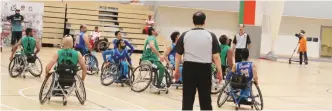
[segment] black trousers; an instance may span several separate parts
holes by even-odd
[[[183,73],[182,71],[183,77],[183,93],[182,110],[193,110],[194,101],[195,101],[196,90],[198,90],[199,99],[200,107],[201,110],[212,110],[211,99],[211,88],[212,82],[211,84],[212,72],[212,68],[211,63],[207,63],[205,64],[203,63],[189,62],[185,61],[183,65]]]
[[[236,48],[235,53],[235,62],[241,62],[242,61],[241,54],[243,49]]]
[[[12,31],[11,45],[15,45],[22,37],[22,31]]]
[[[304,52],[300,52],[300,58],[299,56],[300,60],[300,63],[299,61],[300,65],[302,65],[303,59],[303,55],[304,57],[304,61],[306,66],[308,64],[308,60],[307,53],[306,51]]]

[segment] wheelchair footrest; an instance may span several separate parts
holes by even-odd
[[[249,103],[249,101],[245,99],[241,99],[241,102],[240,100],[239,104],[248,105],[252,105],[252,104],[251,100]]]

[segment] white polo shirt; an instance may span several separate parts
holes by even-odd
[[[241,35],[240,34],[236,34],[234,38],[233,43],[235,44],[235,48],[238,49],[242,49],[247,48],[247,45],[251,43],[251,41],[249,35],[246,33],[245,33]]]

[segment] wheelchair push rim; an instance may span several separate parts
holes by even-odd
[[[254,110],[263,110],[264,105],[263,102],[262,94],[260,89],[258,85],[254,84],[254,86],[257,90],[258,95],[257,93],[256,95],[252,92],[254,91],[251,91],[251,95],[253,102],[252,106],[254,106],[252,107],[256,109]],[[256,99],[259,98],[259,100]]]
[[[79,87],[77,83],[76,83],[75,87],[76,87],[75,93],[77,97],[77,98],[82,105],[84,105],[84,104],[86,100],[86,92],[84,84],[80,76],[79,75],[75,75],[76,81],[76,82],[79,82]],[[79,90],[80,88],[80,92]]]
[[[54,84],[54,73],[49,74],[48,76],[46,76],[45,80],[44,80],[39,93],[39,100],[41,104],[44,104],[49,97],[50,99],[50,93],[52,92],[52,88]],[[51,85],[50,83],[49,88],[45,94],[44,92],[45,87],[46,89],[46,84],[47,84],[50,79],[51,81]],[[51,76],[51,80],[50,78]]]
[[[141,92],[146,90],[150,85],[152,81],[152,70],[150,66],[145,64],[144,64],[142,65],[141,65],[135,68],[135,69],[132,73],[131,86],[131,90],[135,92]],[[144,81],[147,80],[147,83],[143,88],[139,89],[136,88],[136,84],[139,82]],[[144,75],[148,75],[148,77],[142,77],[142,71],[148,72]],[[139,75],[136,75],[137,74]]]
[[[219,92],[220,92],[218,96],[217,103],[217,104],[219,108],[223,105],[224,105],[227,100],[230,96],[228,93],[230,92],[227,91],[227,87],[229,87],[229,83],[231,82],[227,81],[223,86]],[[227,96],[222,98],[223,95]],[[220,100],[223,99],[222,101]]]
[[[91,67],[89,66],[94,67],[89,69],[88,68],[87,74],[90,75],[98,74],[99,70],[98,65],[98,61],[96,57],[91,54],[86,54],[85,56],[84,54],[85,62],[86,62],[85,65],[87,65],[87,68]],[[92,58],[94,62],[94,64],[93,65],[89,65],[91,62],[89,58]]]
[[[43,70],[43,66],[41,61],[37,56],[35,63],[31,63],[31,65],[33,65],[37,67],[32,68],[34,67],[30,67],[29,71],[30,73],[31,74],[36,77],[40,77],[41,73],[42,75]],[[38,60],[39,65],[40,63],[40,68],[39,72],[35,72],[31,71],[35,68],[39,68],[38,67],[36,64]]]
[[[25,61],[21,60],[21,56],[19,55],[17,56],[16,56],[10,61],[8,69],[9,73],[10,76],[14,78],[19,76],[24,72],[25,66],[26,65],[21,65],[19,64],[23,64],[21,63]],[[13,74],[14,69],[17,70],[18,70],[18,74]],[[17,66],[21,67],[22,68],[18,68]]]
[[[117,65],[113,64],[109,65],[111,66],[103,67],[101,72],[103,73],[100,75],[101,84],[106,85],[104,86],[108,86],[112,84],[116,79],[117,78],[117,74],[119,73]],[[107,82],[104,80],[108,78],[110,77],[111,77],[109,82]]]

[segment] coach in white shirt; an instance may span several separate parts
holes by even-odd
[[[241,53],[243,49],[250,48],[251,41],[249,36],[250,35],[245,32],[244,31],[244,25],[242,24],[240,24],[239,27],[240,32],[234,36],[233,42],[234,46],[233,44],[233,51],[235,48],[235,62],[240,62],[242,61],[241,57]]]
[[[90,34],[92,38],[90,38],[94,41],[92,42],[96,42],[96,40],[98,40],[101,35],[101,32],[100,32],[98,27],[96,25],[95,29],[96,30],[90,33]]]

